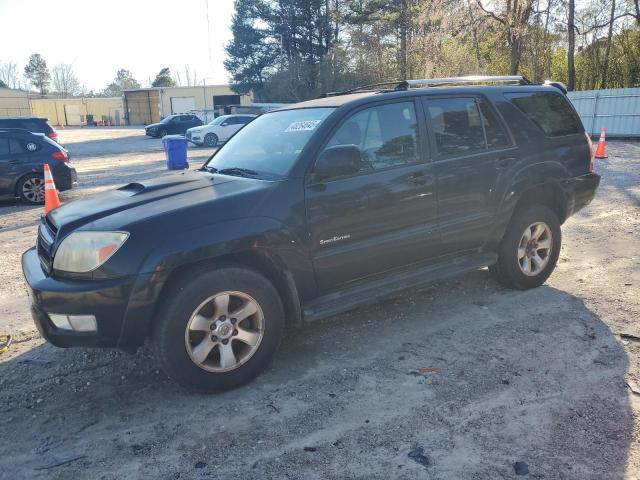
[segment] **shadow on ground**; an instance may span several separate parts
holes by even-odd
[[[576,297],[547,286],[525,292],[503,290],[489,279],[486,270],[470,274],[460,280],[413,291],[289,332],[272,366],[253,383],[233,391],[212,396],[184,392],[157,370],[151,358],[143,352],[133,355],[103,350],[60,350],[43,343],[0,365],[0,430],[10,433],[11,440],[0,445],[0,471],[13,472],[16,478],[192,478],[197,477],[230,478],[513,478],[515,461],[525,462],[532,478],[622,478],[632,437],[632,414],[623,379],[629,365],[626,354],[606,325]]]

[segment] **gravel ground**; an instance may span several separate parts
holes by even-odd
[[[23,479],[221,478],[456,479],[549,478],[569,479],[640,478],[637,416],[640,411],[640,245],[640,143],[609,142],[609,158],[598,162],[597,170],[604,176],[594,203],[563,226],[564,243],[558,267],[545,286],[522,293],[501,288],[483,270],[432,287],[409,291],[396,297],[289,332],[272,366],[254,382],[238,390],[211,396],[188,393],[167,380],[144,350],[132,355],[110,350],[58,349],[41,341],[29,317],[19,264],[20,254],[34,243],[40,209],[9,203],[0,204],[0,331],[10,330],[18,340],[0,359],[0,478]],[[165,173],[160,141],[145,139],[140,129],[96,129],[63,131],[82,184],[77,190],[62,194],[63,202],[78,196]],[[201,163],[209,151],[190,148],[192,164]]]

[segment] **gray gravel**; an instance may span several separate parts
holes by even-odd
[[[272,366],[252,384],[230,392],[211,396],[188,393],[167,380],[144,350],[132,355],[110,350],[57,349],[39,339],[28,314],[18,255],[34,242],[36,221],[41,210],[10,203],[0,205],[0,330],[11,330],[19,342],[0,357],[0,478],[107,479],[139,478],[302,479],[365,479],[636,478],[640,476],[637,417],[640,399],[627,385],[640,385],[639,342],[619,334],[640,335],[640,143],[608,143],[609,159],[597,162],[604,181],[594,203],[563,226],[564,244],[557,270],[545,286],[523,293],[500,288],[484,270],[432,287],[410,291],[393,298],[289,332]],[[64,131],[83,186],[63,196],[63,201],[136,179],[165,173],[159,141],[142,138],[140,129],[95,129]],[[207,156],[205,149],[190,149],[195,164]]]

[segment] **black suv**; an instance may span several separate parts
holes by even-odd
[[[178,114],[167,116],[158,123],[147,125],[145,128],[145,135],[157,138],[161,138],[169,134],[185,134],[188,129],[194,127],[203,125],[203,122],[196,115],[190,114]]]
[[[69,156],[67,150],[41,133],[33,133],[23,129],[6,129],[0,128],[0,198],[21,198],[24,202],[32,204],[39,204],[44,202],[44,187],[43,164],[48,164],[58,190],[62,191],[71,189],[77,180],[76,170],[69,162]]]
[[[262,115],[240,130],[198,170],[136,183],[67,204],[45,216],[39,228],[37,247],[25,252],[21,263],[33,299],[32,314],[42,335],[56,346],[95,346],[131,349],[150,339],[164,372],[181,384],[207,390],[228,389],[250,380],[266,367],[287,328],[344,311],[408,287],[413,287],[488,266],[498,280],[511,288],[526,289],[541,285],[553,271],[561,248],[561,223],[592,200],[599,185],[589,141],[579,118],[562,91],[553,85],[532,85],[520,77],[404,81],[393,90],[366,89],[305,102]],[[476,85],[484,80],[495,85]]]
[[[58,142],[59,138],[57,131],[52,127],[46,118],[32,117],[14,117],[12,118],[0,118],[0,128],[15,128],[24,129],[36,133],[41,133],[43,134],[52,140]]]

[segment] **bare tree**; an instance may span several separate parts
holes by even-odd
[[[569,91],[573,91],[575,88],[576,79],[575,70],[575,33],[576,29],[575,24],[575,0],[568,0],[568,47],[567,51],[568,73],[568,83],[567,87]]]
[[[82,91],[82,87],[74,73],[72,66],[68,64],[60,64],[52,67],[52,82],[55,92],[62,98],[77,95]]]
[[[17,65],[11,61],[6,63],[0,63],[0,80],[9,88],[17,89],[22,87],[22,83],[19,75]]]
[[[533,11],[533,6],[534,0],[507,0],[501,5],[496,5],[494,9],[486,9],[481,0],[476,0],[479,6],[488,17],[500,23],[504,30],[505,39],[510,51],[510,74],[517,74],[519,67],[523,49],[523,40],[529,29],[529,20]]]
[[[602,68],[602,75],[601,84],[600,88],[604,89],[607,88],[608,73],[609,65],[609,57],[611,49],[613,34],[613,30],[615,19],[616,0],[611,0],[611,6],[610,21],[609,21],[605,52],[604,61]]]

